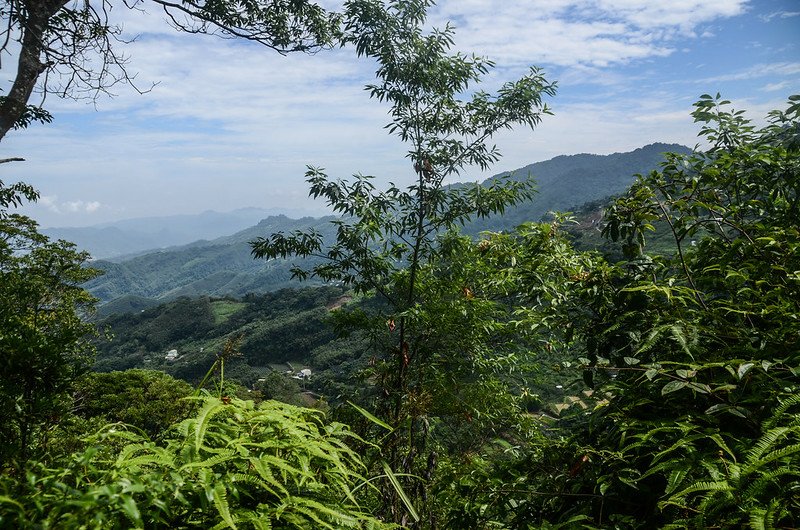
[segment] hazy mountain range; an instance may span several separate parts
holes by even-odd
[[[104,227],[91,227],[99,232],[112,229],[125,235],[118,238],[118,254],[141,252],[145,234],[163,243],[170,237],[186,237],[200,233],[203,240],[146,253],[126,259],[98,260],[92,265],[105,271],[104,275],[87,284],[87,288],[103,302],[115,301],[103,311],[140,309],[152,304],[154,300],[196,295],[239,296],[252,292],[266,292],[292,285],[289,269],[292,263],[281,260],[253,260],[248,241],[273,233],[313,227],[324,234],[333,233],[332,218],[312,218],[292,219],[283,215],[266,217],[256,224],[249,221],[265,212],[257,209],[245,209],[229,213],[205,212],[197,216],[179,216],[125,221]],[[557,157],[547,161],[535,163],[512,172],[513,178],[522,179],[532,176],[536,180],[538,192],[533,201],[508,210],[503,217],[479,221],[464,228],[469,232],[510,229],[526,221],[538,221],[551,210],[570,210],[590,201],[595,201],[623,192],[634,180],[634,175],[658,168],[665,152],[690,152],[687,147],[671,144],[652,144],[630,152],[601,155],[583,154]],[[81,239],[53,229],[50,233],[74,241],[95,255],[101,255],[100,248],[111,254],[111,245],[102,246],[107,238],[91,239],[92,229],[74,229]],[[123,241],[130,241],[132,246],[124,247]],[[218,233],[229,229],[227,236]]]
[[[228,235],[252,226],[276,212],[260,208],[244,208],[222,213],[211,210],[192,215],[177,215],[129,219],[95,225],[88,227],[66,228],[47,228],[41,231],[52,239],[64,239],[76,243],[81,249],[86,250],[96,259],[105,259],[185,244],[200,240],[209,240]]]

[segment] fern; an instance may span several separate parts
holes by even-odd
[[[223,520],[224,524],[231,529],[236,530],[237,528],[231,515],[227,497],[227,490],[224,483],[217,483],[213,490],[213,498],[214,504]]]
[[[232,399],[228,405],[213,397],[205,396],[196,416],[185,421],[159,446],[127,432],[123,439],[127,443],[117,450],[115,433],[108,431],[96,437],[91,447],[71,460],[68,467],[30,482],[35,505],[13,501],[0,490],[0,517],[18,507],[20,512],[15,520],[25,521],[30,513],[31,523],[15,525],[66,528],[102,527],[270,528],[274,525],[289,529],[370,527],[378,529],[390,527],[364,513],[356,501],[355,486],[366,481],[357,471],[365,468],[357,454],[343,443],[345,428],[341,425],[328,430],[320,413],[271,402],[256,407],[253,403]]]
[[[194,439],[195,451],[200,452],[208,425],[214,415],[224,410],[225,406],[221,400],[209,397],[202,408],[196,419],[186,421],[194,424]]]

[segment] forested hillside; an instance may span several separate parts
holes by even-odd
[[[272,233],[314,228],[330,240],[334,229],[328,218],[295,220],[284,216],[273,216],[233,235],[150,253],[122,261],[95,261],[93,266],[106,272],[86,285],[88,290],[104,302],[131,296],[155,299],[166,299],[182,296],[242,296],[249,293],[263,293],[298,284],[290,282],[292,261],[274,260],[267,263],[252,260],[249,241]],[[535,163],[509,173],[512,179],[523,181],[530,177],[535,180],[537,192],[532,199],[507,209],[503,216],[469,220],[461,230],[476,237],[481,230],[509,230],[525,222],[541,220],[550,211],[574,210],[591,201],[606,199],[627,189],[637,173],[646,173],[658,167],[667,152],[689,153],[688,149],[679,145],[652,144],[631,152],[608,155],[582,155],[563,156],[544,162]],[[507,174],[500,174],[486,181],[485,185]]]
[[[606,155],[583,154],[559,156],[546,161],[534,163],[511,172],[512,178],[519,180],[534,178],[536,193],[531,201],[508,208],[503,215],[468,223],[466,231],[473,233],[485,230],[510,230],[526,222],[544,220],[549,212],[572,211],[586,203],[610,198],[627,190],[634,181],[637,174],[645,174],[657,168],[664,160],[664,153],[688,154],[691,150],[684,146],[673,144],[654,143],[629,152]],[[488,184],[492,178],[483,183]]]
[[[293,285],[290,272],[291,262],[276,260],[267,263],[253,260],[248,242],[260,235],[277,231],[291,231],[301,229],[316,228],[330,234],[333,230],[328,219],[305,218],[294,220],[281,215],[262,220],[259,224],[232,235],[210,241],[201,241],[183,246],[146,254],[122,262],[98,261],[92,263],[93,267],[103,270],[104,274],[86,284],[86,288],[102,301],[110,301],[123,296],[135,296],[154,299],[204,295],[219,296],[229,295],[240,296],[253,292],[262,293]]]
[[[236,341],[241,356],[231,362],[227,369],[227,377],[249,387],[276,368],[282,373],[288,369],[286,362],[307,366],[315,349],[333,340],[334,334],[327,321],[330,307],[347,299],[342,288],[321,287],[301,289],[285,289],[261,295],[248,295],[241,299],[225,298],[180,298],[141,312],[116,314],[101,321],[100,326],[110,333],[110,337],[99,342],[95,369],[99,371],[123,370],[130,368],[158,369],[197,384],[229,341]],[[169,350],[177,350],[178,357],[173,360],[165,360]]]

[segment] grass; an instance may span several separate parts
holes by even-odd
[[[247,305],[246,303],[226,300],[211,301],[211,307],[215,321],[215,326],[225,322],[235,313]]]

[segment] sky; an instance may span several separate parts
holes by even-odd
[[[156,5],[144,2],[145,12],[130,10],[117,1],[110,15],[136,41],[122,47],[139,88],[154,87],[143,95],[126,86],[113,87],[114,96],[90,101],[61,100],[49,95],[44,106],[55,116],[53,123],[10,132],[0,145],[0,158],[23,156],[26,162],[3,165],[1,179],[8,184],[20,180],[35,186],[41,194],[39,202],[21,209],[45,227],[86,226],[120,219],[260,207],[294,215],[324,213],[324,205],[309,200],[304,175],[307,165],[323,167],[332,178],[347,178],[354,174],[375,175],[379,183],[411,184],[414,172],[404,155],[406,147],[383,128],[388,122],[387,107],[369,98],[363,87],[374,80],[375,65],[346,48],[305,55],[283,56],[252,43],[178,33],[166,24]],[[477,180],[563,154],[625,152],[656,141],[696,146],[698,127],[689,115],[700,94],[719,92],[760,124],[769,109],[784,108],[788,95],[800,93],[800,2],[794,0],[521,0],[440,0],[429,14],[429,26],[442,27],[448,20],[455,28],[455,50],[492,58],[496,66],[478,88],[490,91],[525,74],[533,64],[559,85],[556,97],[546,99],[553,112],[534,130],[519,128],[494,137],[504,157],[488,171],[468,170],[459,180]],[[6,92],[13,74],[13,61],[3,58],[0,86]],[[323,5],[336,9],[335,0],[324,0]]]

